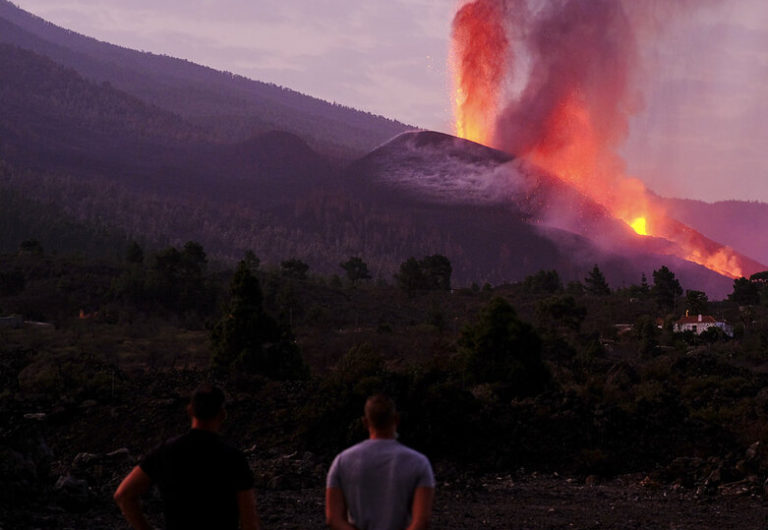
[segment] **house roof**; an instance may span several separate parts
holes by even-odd
[[[697,315],[695,316],[685,316],[678,320],[677,323],[679,325],[690,324],[707,323],[714,324],[718,322],[713,316],[707,315]]]

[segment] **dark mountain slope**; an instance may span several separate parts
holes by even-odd
[[[188,145],[201,141],[202,134],[173,113],[148,106],[139,100],[107,85],[99,85],[85,80],[73,70],[64,68],[44,57],[17,47],[0,44],[0,98],[4,112],[0,117],[0,126],[7,134],[2,141],[2,155],[18,164],[39,169],[68,169],[80,171],[95,167],[120,171],[137,166],[161,165],[172,158],[174,150],[186,150]],[[83,160],[92,160],[90,165]]]
[[[15,166],[34,170],[31,174],[18,173],[7,183],[39,202],[49,202],[81,222],[109,223],[131,236],[161,243],[197,239],[215,255],[234,260],[251,248],[266,261],[276,262],[297,255],[323,273],[337,272],[338,264],[350,255],[364,255],[376,272],[388,278],[407,257],[443,253],[453,262],[456,282],[487,281],[494,283],[518,280],[541,269],[557,268],[566,279],[582,279],[595,263],[611,263],[606,273],[614,285],[633,282],[670,258],[651,260],[651,249],[640,259],[639,245],[653,246],[654,240],[636,238],[600,208],[552,177],[523,166],[506,154],[435,132],[404,133],[353,164],[341,180],[329,164],[292,133],[267,132],[235,145],[211,144],[179,116],[145,104],[109,85],[97,84],[32,52],[5,45],[0,47],[0,86],[7,111],[0,119],[4,134],[0,148],[3,157]],[[616,248],[599,247],[591,234],[611,235]],[[632,260],[620,256],[630,248],[638,255]],[[57,173],[77,175],[76,182]],[[648,269],[639,269],[638,263],[648,263]],[[703,289],[700,278],[692,285]]]
[[[333,172],[329,163],[309,148],[303,140],[289,133],[269,132],[237,144],[221,144],[209,142],[199,128],[191,125],[177,115],[150,105],[107,84],[100,84],[84,79],[77,73],[35,53],[13,46],[0,44],[0,99],[4,108],[0,120],[0,156],[17,167],[46,172],[64,172],[89,178],[117,180],[128,188],[156,193],[205,196],[209,200],[233,201],[238,200],[260,201],[273,199],[323,183]]]
[[[83,75],[98,82],[107,82],[143,100],[174,112],[205,127],[209,133],[225,141],[243,140],[255,133],[276,129],[288,131],[298,135],[323,152],[340,157],[358,156],[407,128],[403,124],[364,112],[333,104],[273,85],[251,80],[174,58],[135,51],[101,42],[55,26],[18,8],[6,0],[0,0],[0,42],[11,43],[47,56],[57,62],[75,69]]]

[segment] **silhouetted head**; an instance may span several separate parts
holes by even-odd
[[[224,392],[219,387],[206,383],[199,386],[192,394],[189,405],[188,410],[193,419],[205,422],[215,420],[220,417],[223,419],[224,412],[225,398]]]
[[[365,412],[364,421],[372,436],[377,437],[394,437],[399,418],[394,401],[384,394],[377,394],[368,398],[366,402],[364,412]]]

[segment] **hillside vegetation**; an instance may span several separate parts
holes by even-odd
[[[29,322],[19,329],[0,328],[3,383],[1,452],[14,455],[3,472],[4,520],[29,523],[31,513],[62,506],[66,513],[102,514],[109,507],[109,493],[135,457],[182,427],[184,396],[201,380],[213,378],[226,387],[232,398],[228,433],[241,447],[254,447],[253,464],[261,470],[272,454],[304,452],[321,470],[297,477],[320,481],[323,467],[337,450],[363,436],[357,418],[366,395],[382,390],[394,395],[402,410],[401,439],[431,456],[444,481],[478,473],[519,474],[521,469],[559,473],[582,478],[644,473],[658,484],[674,483],[710,496],[731,487],[758,492],[768,469],[768,455],[758,442],[768,434],[765,368],[768,348],[768,292],[757,279],[750,290],[734,286],[733,301],[710,303],[701,294],[676,291],[673,271],[656,271],[652,282],[616,289],[606,283],[597,266],[584,280],[563,285],[556,271],[543,270],[516,284],[449,290],[450,264],[437,256],[404,260],[395,279],[367,280],[359,267],[339,267],[337,276],[319,276],[299,260],[285,259],[278,268],[263,267],[255,255],[247,254],[236,273],[209,265],[204,248],[195,242],[150,253],[132,242],[120,262],[51,255],[36,241],[24,241],[19,250],[0,259],[0,313],[19,313]],[[686,309],[713,314],[734,324],[734,339],[721,334],[674,333],[672,323]],[[55,485],[62,475],[85,481],[91,493],[80,499]],[[79,454],[105,455],[125,446],[121,458],[101,456],[101,472],[85,467]],[[275,471],[264,468],[263,489],[271,492]],[[253,324],[237,327],[238,314]],[[745,292],[756,294],[744,306]]]

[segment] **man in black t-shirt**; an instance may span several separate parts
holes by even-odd
[[[253,475],[243,454],[223,441],[218,433],[225,418],[224,393],[212,385],[203,385],[196,390],[187,409],[191,419],[191,430],[182,436],[167,441],[155,449],[136,466],[122,482],[115,493],[114,498],[129,523],[137,530],[152,530],[141,509],[139,499],[153,484],[157,485],[163,499],[166,526],[167,530],[238,530],[238,522],[243,530],[260,529],[253,486]]]

